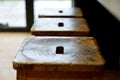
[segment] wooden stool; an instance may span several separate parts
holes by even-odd
[[[36,20],[31,29],[31,33],[36,36],[89,36],[89,31],[90,31],[86,20],[83,18],[38,18],[40,19]]]
[[[25,39],[13,61],[13,67],[16,71],[17,69],[17,80],[102,80],[102,75],[103,67],[105,63],[98,46],[94,38],[92,37],[30,37],[26,39]]]
[[[40,11],[38,15],[38,18],[42,18],[45,17],[43,18],[47,17],[54,18],[58,17],[71,18],[76,18],[83,17],[83,13],[81,9],[76,7],[77,8],[44,8],[40,9]]]

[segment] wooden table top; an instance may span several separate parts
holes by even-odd
[[[87,23],[86,19],[82,18],[40,18],[36,20],[33,25],[31,29],[31,33],[34,35],[43,36],[49,36],[47,35],[52,36],[88,36],[90,31],[89,27]]]
[[[83,13],[81,9],[82,8],[76,8],[78,7],[74,8],[41,8],[39,14],[38,12],[38,16],[39,18],[44,17],[52,17],[50,18],[55,17],[67,17],[65,18],[69,17],[67,18],[72,17],[77,17],[75,18],[79,17],[83,17]]]
[[[76,66],[78,70],[80,66],[103,66],[105,63],[95,39],[92,37],[35,37],[31,36],[33,37],[26,38],[20,48],[18,52],[13,61],[13,67],[16,69],[24,68],[29,65],[33,66],[37,65],[42,66],[48,65],[49,66],[54,66],[56,65],[58,67],[62,66],[63,69],[63,65],[68,67],[70,68]],[[59,51],[61,48],[62,46],[62,51],[63,52]],[[59,48],[58,50],[57,52],[57,48]],[[30,68],[29,66],[28,68]]]

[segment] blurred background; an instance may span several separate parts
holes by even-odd
[[[57,8],[58,7],[66,8],[68,7],[72,7],[72,0],[0,0],[0,23],[1,27],[0,28],[9,28],[7,27],[13,28],[11,27],[16,28],[23,28],[27,27],[27,21],[26,17],[29,17],[30,19],[33,18],[35,20],[37,18],[37,14],[38,14],[40,8],[53,7]],[[30,14],[33,13],[33,17],[27,16],[27,14]],[[34,10],[30,13],[26,13],[31,10],[31,9]],[[29,23],[29,20],[28,21]]]
[[[30,32],[31,27],[34,22],[37,18],[39,11],[40,8],[51,7],[55,8],[59,7],[63,8],[72,7],[80,7],[82,10],[90,28],[90,35],[96,38],[96,39],[101,50],[102,54],[106,61],[104,76],[104,79],[102,80],[119,80],[118,78],[120,75],[118,75],[119,65],[120,65],[119,58],[119,45],[119,41],[118,39],[120,35],[119,31],[120,23],[120,0],[0,0],[0,80],[16,80],[16,72],[13,68],[12,63],[12,61],[16,54],[21,44],[26,37],[32,36]]]

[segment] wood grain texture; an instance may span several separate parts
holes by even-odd
[[[40,9],[40,11],[38,15],[38,18],[48,18],[46,17],[54,18],[59,17],[70,18],[74,18],[83,17],[83,13],[81,9],[76,7],[77,8],[44,8]]]
[[[92,72],[62,72],[60,71],[61,72],[56,72],[50,71],[52,72],[46,71],[43,72],[39,71],[28,71],[27,77],[28,75],[28,80],[92,80]]]
[[[63,71],[44,71],[30,70],[23,70],[25,71],[21,70],[23,71],[19,71],[17,72],[18,76],[17,74],[17,80],[103,80],[103,74],[100,72],[86,72],[72,71],[65,72]]]
[[[89,27],[85,18],[40,18],[36,20],[31,29],[31,31],[32,35],[39,36],[89,36],[90,31]]]
[[[25,75],[27,75],[26,70],[17,70],[17,80],[27,80],[27,76]]]

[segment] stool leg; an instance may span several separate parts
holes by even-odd
[[[93,72],[93,79],[91,80],[103,80],[103,72]]]

